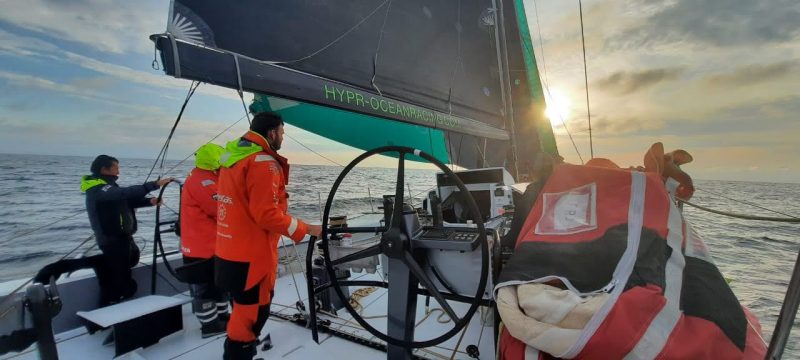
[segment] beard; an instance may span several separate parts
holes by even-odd
[[[276,151],[281,149],[282,142],[276,139],[269,139],[269,141],[268,141],[271,148]]]

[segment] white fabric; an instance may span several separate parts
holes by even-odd
[[[568,350],[578,339],[585,326],[595,313],[610,296],[605,293],[599,293],[588,297],[582,298],[569,290],[564,290],[545,284],[532,283],[515,286],[508,286],[498,289],[496,298],[498,310],[505,325],[511,335],[530,346],[545,352],[553,354],[561,354]]]

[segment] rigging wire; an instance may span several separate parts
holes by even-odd
[[[590,159],[594,158],[593,151],[593,143],[591,122],[591,118],[589,100],[588,75],[587,68],[586,53],[585,42],[584,29],[584,25],[582,11],[582,1],[578,0],[579,5],[579,9],[581,29],[581,35],[583,54],[584,77],[585,79],[586,103],[587,111],[589,137],[590,151]]]
[[[341,167],[345,167],[345,166],[329,158],[310,148],[293,137],[287,133],[288,134],[284,134],[285,136],[294,141],[306,149],[319,156],[332,163]]]
[[[249,115],[249,111],[243,97],[243,92],[241,91],[237,91],[238,94],[242,104],[245,114],[244,116],[247,118],[249,124],[251,124],[252,123]]]
[[[234,126],[247,117],[247,115],[245,115],[240,118],[224,129],[215,136],[209,140],[208,139],[207,143],[211,142],[215,140],[220,136],[225,133],[229,130]],[[171,168],[164,173],[166,174],[170,173],[174,170],[181,165],[187,160],[194,155],[194,152],[192,152],[184,158]]]
[[[700,191],[736,202],[748,205],[767,211],[786,216],[787,217],[795,219],[800,219],[800,217],[795,216],[790,214],[774,210],[749,202],[728,197],[724,195],[717,193],[701,188],[695,188]]]
[[[770,221],[777,222],[800,223],[800,218],[785,218],[769,217],[757,216],[742,214],[735,213],[723,211],[713,209],[690,202],[688,200],[678,199],[681,202],[704,211],[735,218],[750,220]]]
[[[161,175],[163,175],[163,167],[166,156],[168,150],[169,144],[180,121],[187,105],[190,99],[201,83],[193,80],[190,86],[183,104],[178,115],[174,124],[167,138],[151,168],[145,180],[146,183],[152,174],[157,164],[159,164],[160,159],[160,167]]]
[[[536,19],[538,36],[539,38],[539,45],[540,51],[542,55],[541,57],[543,65],[544,81],[544,87],[547,94],[550,99],[554,98],[550,90],[548,74],[544,49],[543,44],[543,40],[537,6],[536,0],[533,0]],[[561,114],[557,114],[560,121],[572,144],[574,149],[580,160],[582,165],[584,161],[570,130],[569,130],[565,121]]]

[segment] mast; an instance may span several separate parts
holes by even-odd
[[[504,105],[505,119],[509,129],[511,158],[512,163],[510,169],[516,181],[519,179],[519,171],[517,149],[517,142],[514,119],[514,112],[511,92],[506,33],[503,0],[494,0],[496,22],[495,31],[497,42],[498,64],[500,75],[502,99]]]

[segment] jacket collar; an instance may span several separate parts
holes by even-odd
[[[241,138],[254,143],[262,147],[262,150],[277,160],[281,166],[286,167],[288,166],[288,159],[280,155],[274,150],[271,147],[265,138],[261,135],[253,131],[249,131]]]

